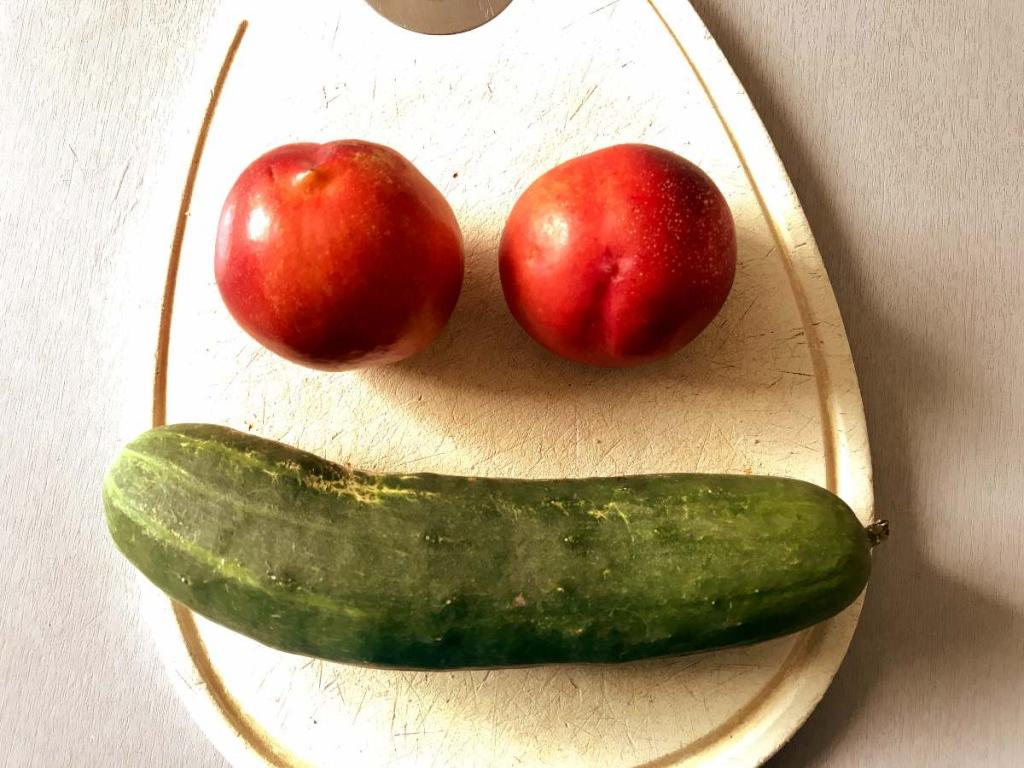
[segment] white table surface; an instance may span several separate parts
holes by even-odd
[[[759,108],[794,181],[820,245],[845,319],[863,390],[876,470],[877,509],[893,523],[894,535],[880,553],[860,628],[834,685],[808,723],[771,764],[775,766],[1015,766],[1024,763],[1024,410],[1024,310],[1024,6],[1014,0],[693,0]],[[195,52],[217,0],[130,2],[126,0],[0,0],[0,500],[0,562],[5,583],[0,593],[0,766],[223,766],[220,758],[177,702],[136,613],[134,576],[110,546],[101,518],[100,478],[118,443],[116,425],[129,382],[123,333],[139,306],[118,281],[139,255],[121,247],[123,231],[143,218],[156,180],[145,174],[166,145],[170,110],[188,81]]]

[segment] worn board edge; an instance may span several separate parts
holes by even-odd
[[[865,524],[874,518],[870,458],[862,403],[845,331],[811,230],[781,161],[752,103],[700,18],[686,0],[646,0],[698,79],[722,124],[762,208],[794,291],[812,352],[823,424],[827,486],[848,501]],[[827,689],[850,643],[864,596],[835,619],[803,632],[775,677],[757,697],[720,728],[699,741],[644,765],[758,765],[775,753],[806,720]],[[156,594],[149,583],[144,583],[146,613],[176,690],[211,741],[233,766],[300,766],[291,755],[283,754],[261,728],[243,713],[213,669],[191,611]],[[170,324],[178,261],[187,223],[192,187],[197,177],[206,136],[235,54],[245,35],[246,23],[222,15],[212,26],[196,71],[214,85],[210,91],[186,95],[182,114],[202,117],[180,136],[182,157],[191,156],[182,192],[166,276],[157,344],[152,406],[153,424],[161,424],[165,416]]]

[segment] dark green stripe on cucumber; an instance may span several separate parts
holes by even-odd
[[[336,661],[422,669],[529,665],[556,662],[617,662],[757,642],[796,631],[839,613],[863,590],[870,570],[870,537],[843,500],[813,484],[789,479],[751,476],[680,474],[556,480],[489,479],[421,474],[373,474],[350,469],[285,445],[214,425],[180,424],[147,431],[123,449],[105,479],[104,496],[108,525],[118,547],[160,589],[202,615],[273,647]]]

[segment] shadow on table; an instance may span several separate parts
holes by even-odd
[[[928,430],[941,428],[941,417],[928,424],[910,421],[929,411],[919,403],[940,402],[953,390],[969,411],[968,402],[987,397],[977,381],[952,379],[962,375],[942,359],[941,353],[902,328],[898,318],[886,316],[874,293],[868,289],[831,202],[827,186],[808,162],[809,155],[791,130],[792,120],[774,102],[771,89],[758,76],[753,54],[737,30],[730,29],[716,3],[695,0],[694,4],[741,80],[778,146],[820,244],[829,274],[843,276],[836,284],[837,301],[844,315],[864,397],[875,472],[876,514],[892,521],[892,538],[875,554],[875,568],[858,631],[832,688],[805,726],[768,764],[774,767],[827,763],[830,749],[840,738],[855,711],[875,704],[870,693],[887,676],[896,674],[925,701],[929,694],[968,684],[973,666],[987,659],[994,665],[1020,655],[1014,637],[1019,637],[1024,619],[1009,606],[935,568],[921,548],[919,533],[939,511],[924,509],[918,477],[922,453],[914,441]],[[1012,698],[1012,691],[991,691],[994,698]],[[1005,686],[1013,685],[1014,678],[1007,674]],[[907,407],[912,396],[916,407]]]

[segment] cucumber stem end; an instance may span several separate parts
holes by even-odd
[[[890,533],[890,528],[888,520],[876,520],[865,528],[869,538],[871,548],[873,548],[888,538]]]

